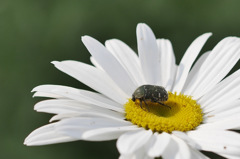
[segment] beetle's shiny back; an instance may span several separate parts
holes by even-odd
[[[134,91],[134,92],[132,96],[133,96],[133,101],[135,101],[135,99],[140,99],[146,101],[159,102],[163,101],[167,101],[168,99],[168,94],[166,90],[163,88],[165,87],[153,85],[143,85],[139,87]]]

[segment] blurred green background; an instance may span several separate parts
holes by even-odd
[[[196,37],[206,32],[213,32],[213,35],[204,47],[202,52],[206,51],[213,48],[215,44],[223,38],[231,35],[240,36],[240,1],[215,0],[187,1],[158,0],[138,1],[134,0],[130,1],[119,0],[111,1],[106,0],[96,1],[90,0],[86,1],[80,0],[1,0],[0,3],[0,99],[0,158],[48,159],[59,158],[57,159],[74,158],[118,158],[119,155],[117,151],[115,141],[101,142],[90,142],[80,141],[69,143],[35,147],[27,147],[23,145],[24,138],[32,131],[37,128],[48,123],[51,115],[42,113],[38,113],[33,110],[34,103],[43,99],[33,99],[30,92],[33,87],[43,84],[58,84],[87,89],[84,85],[54,68],[50,62],[54,60],[64,60],[68,59],[77,60],[90,63],[89,59],[90,55],[84,46],[81,41],[81,36],[88,35],[94,37],[103,43],[106,39],[117,38],[122,40],[136,50],[136,25],[140,22],[145,22],[151,27],[158,38],[169,38],[172,42],[178,63],[189,45]],[[240,67],[238,63],[235,69]]]

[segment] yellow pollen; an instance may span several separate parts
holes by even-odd
[[[165,106],[161,105],[157,103],[147,102],[147,107],[142,101],[142,109],[138,100],[134,102],[130,99],[125,105],[126,119],[134,124],[146,129],[150,129],[154,132],[165,132],[170,133],[175,130],[182,131],[187,131],[195,129],[203,120],[203,114],[199,104],[189,96],[182,94],[177,95],[177,93],[172,93],[168,92],[169,96],[167,101],[164,104],[171,107],[171,109]]]

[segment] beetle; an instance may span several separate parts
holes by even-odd
[[[164,87],[155,85],[142,85],[137,88],[132,95],[132,101],[134,101],[139,100],[141,109],[142,107],[142,102],[144,102],[147,107],[148,111],[149,109],[147,103],[148,102],[158,103],[162,105],[171,109],[171,107],[166,105],[161,102],[163,102],[168,100],[168,93],[165,89]]]

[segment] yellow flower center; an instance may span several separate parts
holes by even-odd
[[[155,132],[166,132],[170,133],[175,130],[182,131],[187,131],[192,130],[198,126],[202,122],[203,118],[203,114],[199,104],[189,96],[181,94],[177,95],[177,93],[168,93],[169,95],[168,100],[164,103],[166,106],[161,105],[157,103],[147,102],[147,107],[142,101],[142,107],[141,109],[139,99],[134,102],[130,99],[125,105],[126,119],[134,124],[146,129],[150,129]],[[171,109],[167,107],[168,106],[172,107]]]

